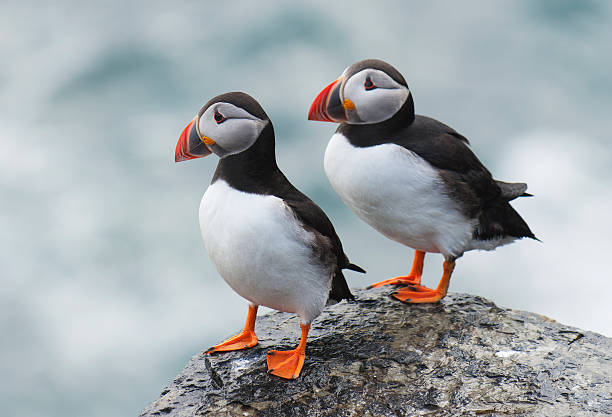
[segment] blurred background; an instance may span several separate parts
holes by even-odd
[[[198,205],[215,169],[216,157],[174,164],[174,147],[183,128],[209,98],[226,91],[243,90],[258,99],[275,124],[278,163],[293,183],[322,206],[334,223],[351,259],[369,271],[366,276],[347,272],[349,283],[355,289],[409,271],[413,251],[382,237],[350,212],[333,192],[322,169],[324,149],[336,126],[306,121],[307,109],[318,92],[354,61],[372,57],[387,60],[404,74],[412,91],[417,112],[439,119],[470,138],[474,150],[499,180],[527,182],[534,197],[513,203],[542,242],[521,241],[493,252],[469,252],[458,262],[450,291],[474,293],[491,299],[499,305],[536,312],[568,324],[612,336],[610,255],[612,251],[612,150],[610,144],[612,98],[612,3],[601,1],[553,1],[309,2],[126,2],[34,2],[5,0],[0,3],[0,377],[0,400],[3,416],[136,415],[168,384],[189,358],[242,328],[247,306],[219,277],[204,252],[197,219]],[[441,272],[441,255],[426,258],[425,284],[436,285]]]

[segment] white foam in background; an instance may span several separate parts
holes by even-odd
[[[612,200],[609,195],[609,173],[612,156],[608,148],[600,148],[595,153],[589,144],[594,141],[584,135],[542,130],[524,134],[509,141],[506,146],[502,146],[496,171],[497,177],[507,180],[528,181],[530,191],[536,197],[519,199],[511,204],[529,221],[532,230],[543,242],[522,241],[490,253],[477,252],[466,255],[464,264],[465,270],[459,274],[468,276],[465,284],[457,283],[469,290],[491,296],[501,305],[539,312],[562,322],[608,334],[612,333],[612,324],[607,313],[607,294],[612,288],[607,265],[607,255],[612,249],[612,223],[606,219],[612,211]]]

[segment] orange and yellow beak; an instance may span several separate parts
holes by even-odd
[[[343,78],[340,77],[326,87],[317,95],[310,108],[308,118],[309,120],[341,123],[347,120],[346,110],[354,110],[354,104],[348,100],[341,100],[340,90],[341,90]]]
[[[208,147],[197,131],[198,117],[196,116],[185,128],[181,134],[176,146],[175,153],[175,162],[180,162],[192,159],[204,157],[209,155],[213,152]],[[207,138],[212,143],[214,143]]]

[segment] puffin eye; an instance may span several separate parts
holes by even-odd
[[[219,124],[220,124],[226,120],[226,119],[220,112],[216,111],[215,110],[214,119],[218,125]]]
[[[372,81],[369,76],[368,76],[365,81],[364,86],[365,90],[372,90],[376,88],[377,88],[375,84]]]

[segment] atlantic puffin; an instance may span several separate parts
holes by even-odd
[[[256,99],[242,92],[230,92],[215,97],[206,103],[195,117],[184,129],[176,146],[175,161],[179,162],[214,154],[220,158],[212,180],[201,201],[199,212],[200,227],[206,250],[216,269],[230,287],[249,302],[246,324],[239,334],[209,349],[206,353],[237,350],[256,346],[258,341],[254,328],[258,306],[262,305],[278,310],[297,314],[300,319],[301,339],[297,348],[290,351],[268,351],[267,356],[268,372],[286,379],[298,378],[304,361],[306,341],[310,324],[327,304],[354,299],[343,275],[343,269],[366,272],[358,266],[350,263],[332,224],[320,207],[293,186],[277,166],[275,155],[275,137],[272,123]]]
[[[393,66],[381,60],[367,59],[349,66],[342,75],[320,92],[310,107],[309,120],[340,123],[325,151],[324,168],[331,185],[347,206],[369,225],[388,238],[416,250],[410,274],[379,282],[371,286],[406,285],[392,294],[396,299],[411,303],[437,302],[446,296],[456,259],[472,249],[490,250],[524,237],[536,239],[527,224],[508,202],[518,197],[529,196],[526,184],[497,181],[469,148],[469,140],[448,126],[432,118],[415,114],[412,95],[404,78]],[[428,252],[442,254],[444,258],[442,279],[436,289],[431,289],[421,285],[424,255]]]

